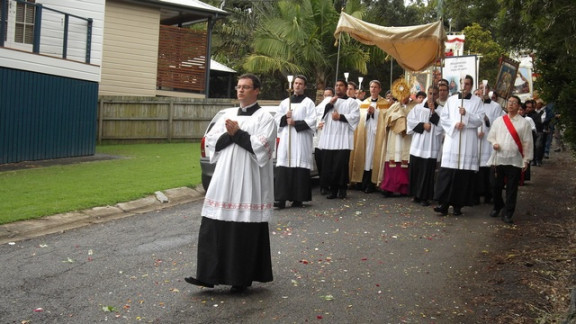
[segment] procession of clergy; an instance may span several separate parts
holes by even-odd
[[[439,203],[433,210],[442,216],[448,215],[451,205],[453,215],[462,215],[462,207],[477,205],[482,197],[485,203],[493,203],[492,217],[500,216],[504,222],[511,223],[516,203],[517,189],[524,171],[533,157],[532,127],[518,112],[521,103],[519,98],[513,96],[507,99],[506,112],[499,103],[491,100],[489,85],[484,82],[479,84],[477,95],[472,94],[474,79],[468,75],[461,80],[461,92],[449,97],[449,82],[443,79],[411,99],[410,86],[402,79],[397,80],[383,98],[380,94],[383,88],[378,80],[369,81],[370,93],[364,101],[356,98],[358,90],[356,84],[341,79],[336,82],[334,89],[326,89],[324,100],[316,106],[312,100],[304,95],[307,81],[304,76],[295,76],[293,84],[293,94],[281,103],[275,116],[279,139],[275,179],[275,208],[284,209],[288,200],[292,207],[302,207],[304,202],[312,199],[310,177],[315,158],[319,174],[321,193],[329,199],[346,198],[348,190],[360,190],[366,193],[381,192],[385,197],[400,196],[412,196],[414,202],[427,207],[432,200]],[[501,195],[505,187],[506,194],[504,200]]]

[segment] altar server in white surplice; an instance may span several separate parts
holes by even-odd
[[[462,206],[472,206],[474,202],[474,195],[475,173],[479,169],[478,152],[478,137],[477,130],[483,119],[482,100],[476,96],[472,95],[473,79],[469,74],[462,81],[463,83],[462,92],[449,97],[441,113],[441,124],[445,133],[442,155],[441,166],[435,188],[435,199],[441,204],[433,209],[443,215],[447,215],[449,206],[452,205],[454,209],[453,213],[457,216],[462,214],[461,210]]]
[[[476,179],[475,203],[480,203],[480,196],[484,197],[484,203],[490,203],[492,199],[492,189],[490,183],[490,168],[487,163],[492,151],[492,145],[487,139],[488,135],[495,120],[499,117],[505,114],[505,113],[500,104],[491,100],[489,95],[491,86],[480,83],[479,88],[479,92],[483,101],[483,107],[484,115],[482,124],[478,129],[479,153],[479,170]]]
[[[304,201],[312,201],[310,172],[313,168],[313,136],[316,128],[317,118],[316,107],[313,101],[304,95],[307,81],[304,76],[299,75],[294,77],[293,87],[294,94],[281,102],[276,113],[275,118],[278,130],[279,143],[277,153],[275,188],[275,206],[281,209],[285,208],[286,201],[292,201],[291,207],[302,207]]]
[[[191,284],[211,288],[215,285],[232,285],[231,292],[241,292],[251,285],[253,281],[268,282],[273,281],[268,224],[272,213],[274,194],[273,166],[272,162],[277,132],[276,123],[270,113],[261,109],[256,100],[260,90],[260,81],[255,75],[245,74],[240,77],[236,87],[240,108],[221,117],[206,136],[207,147],[211,148],[211,163],[217,163],[206,195],[201,213],[202,218],[199,232],[196,277],[186,277],[185,281]]]
[[[318,146],[322,151],[322,167],[320,177],[320,185],[328,188],[330,193],[327,197],[329,199],[339,198],[344,199],[347,195],[347,188],[349,181],[349,165],[350,153],[354,148],[354,132],[359,122],[360,113],[358,104],[356,100],[351,98],[346,95],[347,83],[345,80],[337,80],[335,87],[335,96],[330,98],[326,98],[319,104],[317,108],[321,115],[321,123],[323,127]]]
[[[440,115],[442,107],[438,104],[439,90],[437,86],[432,86],[428,88],[428,95],[425,101],[412,109],[407,116],[407,134],[412,135],[410,151],[410,161],[409,165],[410,177],[410,193],[413,197],[413,201],[427,207],[430,201],[434,196],[435,174],[438,156],[442,147],[442,138],[443,130],[440,124]]]

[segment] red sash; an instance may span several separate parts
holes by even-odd
[[[503,120],[510,133],[517,145],[522,157],[524,157],[522,144],[520,140],[519,136],[508,115],[503,115]]]
[[[518,134],[510,119],[508,115],[503,115],[503,120],[508,129],[510,133],[517,145],[522,157],[524,157],[523,150],[523,148]],[[524,170],[521,174],[521,179],[520,177],[519,185],[522,186],[524,185],[524,174],[525,176]]]

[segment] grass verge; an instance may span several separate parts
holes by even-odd
[[[0,224],[29,219],[60,213],[100,206],[111,205],[144,197],[156,191],[185,186],[193,187],[201,182],[201,172],[199,162],[199,143],[179,143],[177,144],[146,144],[97,146],[96,153],[118,156],[117,159],[88,162],[66,165],[59,165],[0,172]]]

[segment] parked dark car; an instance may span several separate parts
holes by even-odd
[[[238,107],[234,107],[230,108],[225,108],[220,110],[213,118],[207,128],[203,137],[202,138],[200,143],[201,147],[201,156],[200,160],[202,184],[205,190],[207,190],[215,168],[216,164],[210,163],[210,157],[207,153],[205,139],[207,134],[218,120],[226,113],[232,110],[238,109]],[[261,109],[265,109],[267,111],[273,116],[275,115],[278,108],[277,106],[262,106]],[[314,177],[318,176],[318,175],[318,174],[314,158],[314,166],[312,171],[311,169],[311,176]],[[273,156],[273,164],[276,165],[276,150]],[[278,147],[279,139],[278,137],[276,141],[276,145]]]

